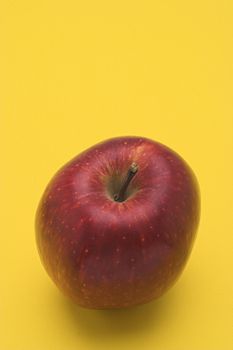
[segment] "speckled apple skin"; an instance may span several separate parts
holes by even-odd
[[[127,307],[148,302],[160,296],[172,286],[183,270],[191,251],[199,222],[200,210],[200,199],[198,183],[191,169],[181,157],[164,145],[142,137],[120,137],[105,141],[94,146],[73,159],[56,173],[48,185],[41,199],[36,215],[36,239],[39,253],[43,264],[49,275],[62,292],[83,307],[100,309]],[[133,161],[137,163],[139,168],[130,185],[133,194],[124,202],[115,202],[108,193],[108,182],[116,172],[123,179]]]

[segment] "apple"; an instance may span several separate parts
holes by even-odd
[[[83,307],[99,309],[110,308],[122,308],[145,303],[159,297],[172,286],[180,275],[190,254],[196,234],[200,213],[200,202],[199,187],[194,173],[183,159],[176,153],[162,144],[143,137],[130,136],[113,138],[93,146],[70,161],[58,171],[47,186],[38,207],[36,215],[36,241],[42,262],[49,275],[62,292]]]

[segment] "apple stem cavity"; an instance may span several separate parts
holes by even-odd
[[[124,181],[123,182],[121,187],[120,188],[119,193],[114,195],[114,200],[117,202],[122,202],[126,199],[125,198],[126,191],[131,181],[136,174],[138,170],[138,165],[134,162],[133,162],[130,167]]]

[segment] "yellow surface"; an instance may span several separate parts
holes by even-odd
[[[232,246],[233,242],[232,210],[233,206],[232,180],[233,176],[233,105],[232,101],[233,85],[233,0],[161,1],[103,1],[1,0],[0,5],[0,114],[1,124],[0,146],[1,150],[0,193],[1,233],[0,274],[1,278],[0,299],[0,350],[103,350],[107,349],[184,350],[229,350],[233,348],[232,328],[233,318]],[[180,280],[164,297],[147,305],[128,310],[108,311],[93,311],[76,307],[62,296],[47,276],[39,261],[34,238],[34,215],[40,197],[46,184],[57,169],[79,152],[101,140],[118,135],[141,135],[163,142],[181,154],[193,168],[199,180],[202,196],[202,217],[197,240],[190,260]]]

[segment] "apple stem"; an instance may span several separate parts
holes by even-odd
[[[123,202],[125,199],[125,194],[129,184],[134,176],[135,176],[138,170],[138,166],[137,164],[133,162],[130,167],[128,171],[127,175],[120,189],[119,193],[114,195],[114,200],[118,202]]]

